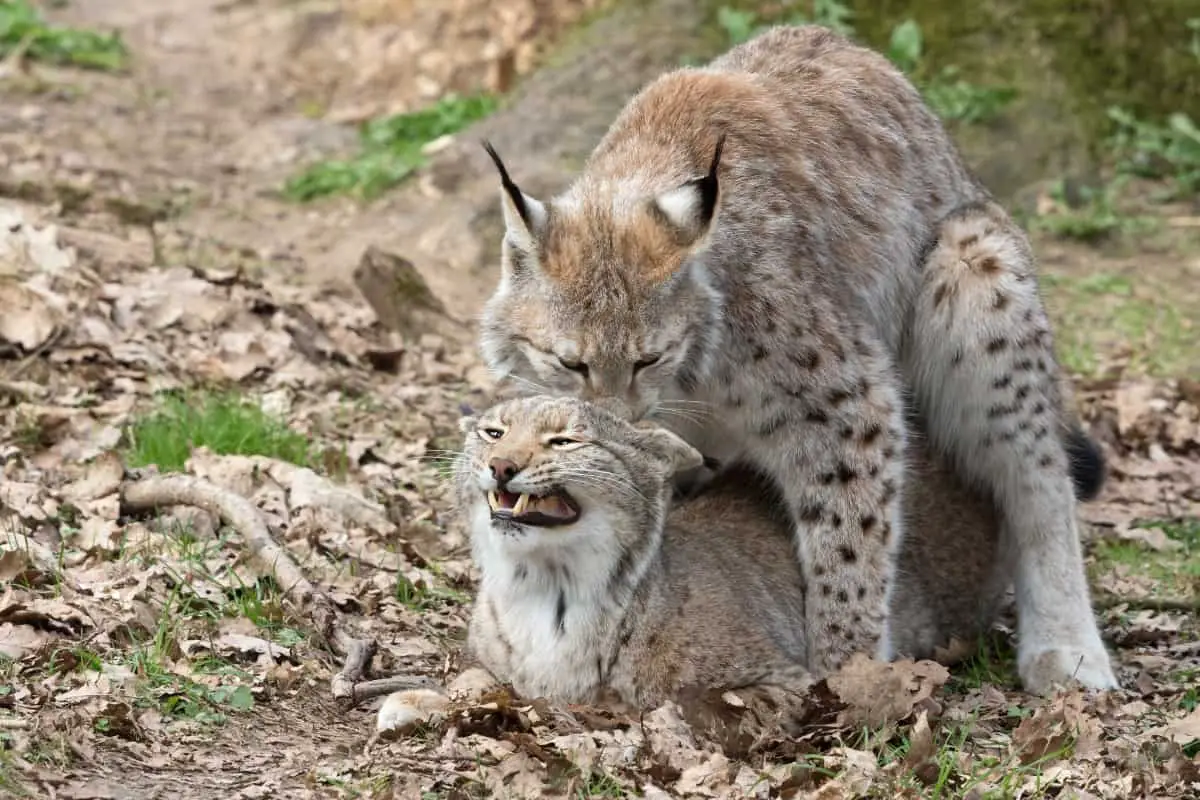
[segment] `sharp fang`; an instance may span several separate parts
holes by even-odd
[[[521,516],[525,511],[528,505],[530,498],[528,494],[522,493],[513,507],[512,511],[513,517]]]
[[[490,508],[494,511],[499,508],[499,502],[497,494],[494,490],[489,490],[487,494],[487,498]]]

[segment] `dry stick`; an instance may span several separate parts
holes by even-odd
[[[355,684],[352,688],[353,698],[357,702],[400,691],[422,688],[437,688],[437,682],[424,677],[393,677],[362,682]]]
[[[198,507],[218,517],[240,534],[254,557],[268,567],[289,598],[301,608],[338,655],[345,657],[344,667],[331,681],[331,692],[335,698],[356,698],[355,684],[362,678],[377,648],[376,642],[353,638],[339,628],[336,608],[327,594],[317,588],[306,578],[290,555],[274,541],[267,526],[255,506],[244,498],[195,476],[153,476],[139,481],[127,481],[122,485],[121,502],[123,508],[135,512],[177,505]]]
[[[1181,612],[1200,613],[1200,600],[1191,600],[1167,598],[1127,598],[1114,595],[1101,595],[1096,600],[1097,607],[1104,609],[1116,608],[1123,605],[1136,610],[1145,610],[1159,612]]]

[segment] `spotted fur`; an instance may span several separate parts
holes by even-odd
[[[944,131],[910,82],[881,56],[818,26],[772,28],[705,67],[675,70],[650,84],[622,111],[571,187],[547,202],[527,196],[502,169],[505,224],[501,280],[483,315],[482,350],[495,373],[531,391],[623,400],[637,415],[661,419],[722,464],[746,458],[781,487],[806,588],[804,627],[812,669],[823,673],[862,649],[889,658],[896,652],[886,613],[897,551],[906,534],[901,513],[907,431],[900,399],[908,396],[936,454],[999,509],[1003,553],[996,581],[1016,581],[1020,625],[1019,669],[1027,689],[1040,691],[1073,676],[1092,688],[1116,685],[1090,606],[1076,529],[1074,488],[1065,445],[1071,430],[1027,238],[968,171]],[[848,638],[845,619],[863,621]]]

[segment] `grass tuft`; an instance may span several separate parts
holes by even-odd
[[[1138,119],[1124,109],[1111,108],[1108,115],[1116,126],[1111,145],[1119,160],[1118,167],[1122,172],[1143,177],[1170,180],[1175,188],[1169,197],[1194,195],[1200,191],[1200,129],[1189,116],[1179,111],[1170,115],[1165,124],[1147,122]]]
[[[1190,319],[1193,303],[1167,294],[1146,283],[1122,274],[1095,272],[1082,278],[1046,273],[1039,277],[1055,327],[1058,356],[1065,367],[1075,375],[1096,375],[1104,364],[1124,353],[1128,359],[1127,372],[1160,377],[1193,374],[1197,363],[1195,324]]]
[[[456,132],[491,113],[497,107],[497,99],[487,95],[461,97],[452,95],[443,98],[428,109],[369,121],[360,129],[360,153],[351,159],[323,161],[312,165],[286,182],[283,192],[286,197],[295,201],[304,202],[332,194],[350,194],[363,199],[372,199],[404,180],[423,164],[425,159],[422,149],[431,141]]]
[[[302,465],[311,464],[313,451],[308,439],[245,398],[230,394],[206,394],[189,397],[167,394],[157,410],[135,420],[126,431],[128,464],[134,467],[156,465],[163,472],[182,471],[193,449],[203,446],[220,455],[260,455]]]
[[[953,682],[961,689],[970,689],[990,685],[1008,689],[1019,687],[1016,657],[1016,652],[1008,638],[996,632],[990,632],[981,637],[974,655],[957,665],[952,670]]]
[[[1121,232],[1135,232],[1149,227],[1150,221],[1124,215],[1114,206],[1122,183],[1117,181],[1098,188],[1083,186],[1078,187],[1078,201],[1072,205],[1068,200],[1065,182],[1058,180],[1050,192],[1055,208],[1053,212],[1032,218],[1031,227],[1058,237],[1094,244]]]
[[[0,58],[23,46],[27,46],[26,56],[31,59],[53,64],[116,72],[125,67],[129,58],[129,53],[118,33],[104,34],[91,31],[50,25],[42,19],[37,10],[25,0],[0,0]]]

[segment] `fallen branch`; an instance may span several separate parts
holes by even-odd
[[[249,500],[194,476],[171,475],[124,482],[121,489],[121,504],[124,512],[144,512],[177,505],[198,507],[219,518],[240,534],[252,556],[269,570],[284,590],[286,596],[302,610],[336,654],[344,658],[344,667],[331,681],[331,692],[335,698],[354,698],[358,696],[356,685],[364,675],[377,648],[375,641],[354,638],[340,628],[336,607],[331,598],[308,580],[288,552],[276,543],[256,507]]]
[[[377,643],[372,640],[356,640],[351,643],[350,649],[346,656],[342,670],[331,680],[331,692],[335,698],[349,697],[353,699],[355,695],[355,685],[361,681],[368,670],[371,661],[377,649]]]
[[[351,689],[351,699],[356,703],[380,696],[388,695],[395,692],[416,689],[436,689],[440,688],[435,680],[419,676],[413,677],[394,677],[367,681],[355,684]]]

